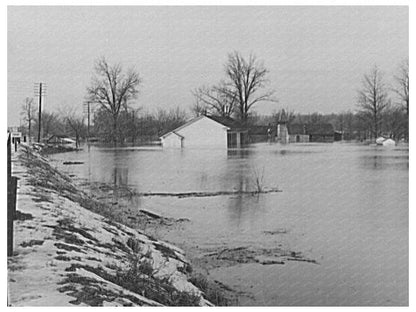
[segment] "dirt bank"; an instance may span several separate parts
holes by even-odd
[[[52,167],[47,160],[23,144],[14,156],[13,175],[18,177],[17,210],[14,226],[15,237],[14,246],[14,255],[8,258],[8,303],[12,306],[69,306],[73,305],[96,306],[143,306],[180,305],[209,306],[213,304],[206,298],[222,298],[221,294],[216,290],[201,276],[192,273],[192,267],[181,249],[117,222],[112,207],[90,197],[73,183],[70,178]],[[218,300],[219,305],[227,302]]]

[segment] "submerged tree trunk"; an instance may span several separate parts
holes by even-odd
[[[116,146],[117,144],[117,116],[115,115],[113,115],[113,129],[112,133],[113,145]]]
[[[31,120],[29,117],[28,126],[28,143],[32,142],[31,141]]]

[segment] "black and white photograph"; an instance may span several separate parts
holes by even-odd
[[[4,239],[7,261],[3,292],[4,306],[12,307],[329,307],[410,307],[409,232],[409,60],[410,36],[409,1],[400,3],[355,5],[319,4],[304,5],[274,4],[221,3],[103,4],[73,2],[42,5],[11,3],[4,5],[4,28],[5,89],[4,123],[7,127],[7,219],[7,234]]]

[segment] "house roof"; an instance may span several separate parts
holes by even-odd
[[[239,129],[244,128],[244,127],[241,122],[238,121],[230,117],[220,116],[205,116],[229,128],[232,130],[233,129]]]
[[[194,118],[190,120],[184,124],[171,131],[168,132],[162,135],[160,138],[165,138],[170,135],[173,134],[177,135],[182,138],[184,137],[180,136],[177,132],[186,127],[199,120],[204,118],[208,118],[224,126],[230,130],[234,130],[243,128],[243,127],[240,122],[237,121],[229,117],[210,116],[202,115],[201,116]]]
[[[206,116],[202,115],[188,121],[184,124],[178,127],[173,130],[169,131],[159,137],[161,138],[165,138],[170,135],[173,134],[178,135],[177,132],[178,131],[201,119],[205,117]]]
[[[302,124],[289,124],[288,126],[288,130],[289,134],[306,134],[306,125]]]
[[[334,129],[331,123],[310,123],[308,124],[291,124],[288,126],[288,130],[290,134],[299,134],[318,135],[333,135],[334,133]]]
[[[251,126],[249,129],[249,134],[252,135],[267,135],[269,128],[271,131],[271,135],[276,135],[277,130],[275,125],[265,126],[267,125],[258,125],[254,126]]]
[[[67,138],[65,137],[61,139],[63,140],[61,141],[71,143],[76,143],[76,141],[70,138]]]
[[[184,139],[184,136],[183,136],[179,134],[175,131],[173,131],[170,133],[177,135],[179,138]]]
[[[307,132],[308,134],[323,135],[334,135],[334,129],[331,123],[320,123],[318,124],[309,124],[306,126]]]
[[[65,139],[70,139],[67,136],[54,134],[55,135],[51,135],[46,141],[48,142],[53,140],[54,139],[60,140]]]

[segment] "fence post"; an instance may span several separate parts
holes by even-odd
[[[7,174],[8,182],[11,175],[11,135],[9,132],[7,143]]]
[[[13,225],[16,213],[16,198],[17,182],[18,178],[16,177],[11,177],[10,181],[8,185],[8,212],[7,216],[8,230],[8,248],[7,255],[12,257],[13,253],[13,245],[14,227]]]
[[[7,173],[8,189],[7,224],[7,231],[8,229],[7,238],[7,256],[13,256],[13,223],[15,218],[16,212],[16,199],[17,183],[18,177],[12,177],[11,172],[11,138],[9,133],[7,144]]]

